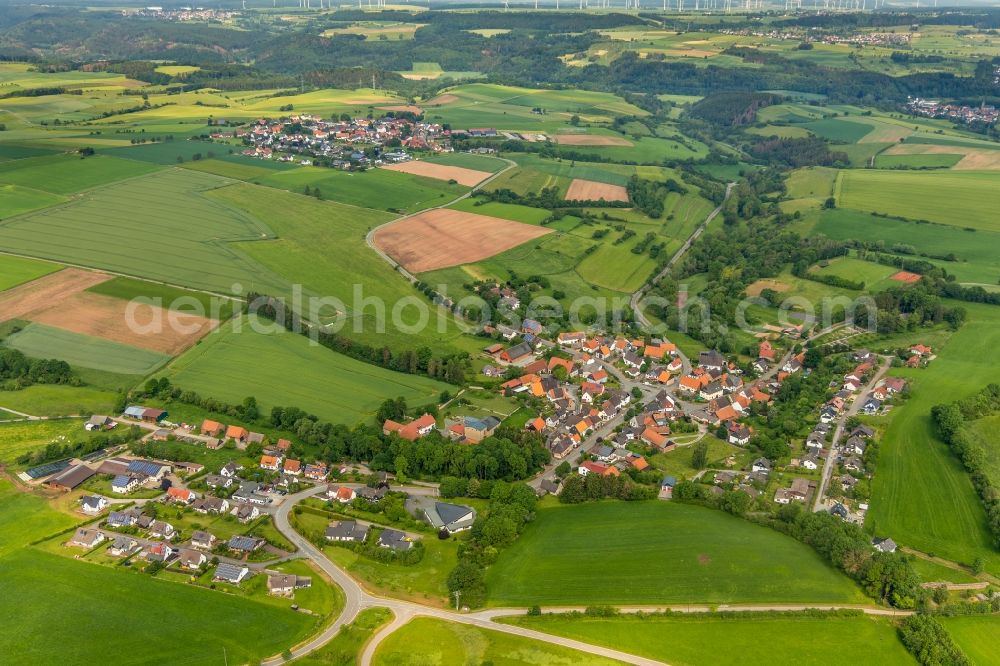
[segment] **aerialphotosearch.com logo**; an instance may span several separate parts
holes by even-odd
[[[684,284],[673,299],[653,294],[626,296],[580,296],[567,302],[543,295],[522,303],[515,297],[486,299],[477,294],[467,294],[456,300],[449,299],[447,285],[439,285],[431,298],[409,295],[391,301],[368,293],[362,283],[351,285],[350,305],[338,296],[319,296],[306,291],[300,284],[292,285],[290,298],[245,293],[241,284],[233,284],[232,297],[198,292],[168,300],[158,297],[136,297],[126,306],[126,324],[132,333],[141,336],[171,335],[194,336],[205,330],[206,319],[221,323],[235,332],[249,331],[259,334],[275,334],[288,329],[305,335],[317,343],[322,334],[382,334],[390,332],[413,336],[434,332],[443,336],[458,330],[474,334],[488,327],[521,331],[526,321],[539,322],[548,330],[593,330],[614,336],[636,327],[650,335],[665,337],[671,332],[725,335],[735,328],[754,335],[772,327],[797,327],[818,325],[822,329],[843,322],[874,332],[877,321],[877,307],[872,297],[831,297],[813,301],[797,295],[784,298],[777,304],[760,296],[749,296],[738,302],[730,317],[713,317],[711,302],[700,296],[690,296]],[[761,312],[769,312],[767,324],[762,324]]]

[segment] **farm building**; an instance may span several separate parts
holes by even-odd
[[[168,414],[165,410],[144,407],[140,406],[130,406],[125,409],[123,415],[127,418],[143,421],[149,423],[158,423],[167,418]]]
[[[72,466],[51,479],[47,482],[50,487],[61,490],[72,490],[94,475],[96,471],[85,465],[80,464]]]

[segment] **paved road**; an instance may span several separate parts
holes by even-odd
[[[858,412],[865,401],[865,397],[873,390],[875,385],[885,374],[891,366],[891,357],[883,356],[881,366],[865,386],[861,389],[849,408],[838,419],[831,444],[830,450],[825,462],[819,486],[817,490],[813,509],[818,512],[826,509],[824,497],[837,457],[837,450],[843,435],[847,420]]]

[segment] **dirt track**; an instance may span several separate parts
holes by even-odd
[[[550,232],[545,228],[493,217],[448,209],[433,209],[380,228],[374,235],[373,241],[381,251],[389,255],[413,274],[480,261]]]

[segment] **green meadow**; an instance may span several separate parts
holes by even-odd
[[[375,633],[392,619],[392,612],[385,608],[377,607],[361,610],[354,622],[342,627],[334,638],[321,648],[296,660],[297,666],[349,666],[356,663],[363,648]]]
[[[852,666],[859,663],[871,663],[908,665],[916,663],[898,638],[890,620],[857,615],[820,614],[812,615],[773,613],[742,617],[742,613],[638,616],[624,614],[613,618],[558,615],[545,615],[538,617],[517,616],[503,619],[505,623],[616,649],[678,666],[694,666],[709,663],[719,665],[766,665],[778,663],[804,663],[827,666]]]
[[[18,350],[31,357],[38,358],[54,358],[67,361],[70,365],[128,375],[144,375],[152,372],[169,360],[168,355],[36,323],[33,323],[2,341],[4,345]]]
[[[231,403],[240,403],[247,395],[256,397],[266,412],[275,406],[297,406],[330,422],[354,424],[371,417],[384,399],[402,396],[412,405],[433,403],[448,386],[423,376],[398,373],[339,354],[310,341],[306,337],[282,330],[269,333],[254,332],[246,319],[240,319],[242,330],[237,332],[232,324],[207,337],[168,366],[162,373],[178,386]]]
[[[31,281],[60,270],[61,266],[57,264],[8,255],[0,255],[0,292]]]
[[[11,465],[23,453],[43,448],[48,444],[55,441],[62,443],[81,438],[85,435],[81,421],[76,419],[58,420],[23,421],[0,424],[0,463]],[[6,408],[8,404],[0,404]]]
[[[865,598],[850,580],[827,565],[808,547],[788,537],[715,510],[695,506],[653,501],[649,502],[611,502],[543,508],[514,545],[503,551],[486,576],[492,606],[522,606],[540,603],[572,605],[609,604],[796,602],[864,603]]]
[[[954,254],[957,261],[935,262],[964,282],[995,284],[1000,277],[1000,231],[968,230],[941,224],[921,224],[900,220],[873,216],[866,212],[841,209],[820,211],[811,231],[838,240],[855,239],[859,240],[880,241],[889,249],[896,244],[910,245],[919,252],[940,255]]]
[[[111,412],[115,404],[117,396],[114,392],[89,386],[77,386],[36,384],[14,391],[0,391],[0,407],[39,416],[53,416],[80,415]]]
[[[509,166],[505,160],[487,155],[482,155],[454,152],[452,153],[443,153],[422,158],[423,160],[428,162],[477,170],[495,173]]]
[[[939,620],[952,638],[976,666],[995,666],[1000,665],[1000,617],[992,616],[943,617]]]
[[[494,664],[498,666],[513,666],[517,664],[532,664],[536,666],[561,666],[567,664],[583,666],[612,666],[620,662],[544,642],[487,629],[425,617],[417,617],[387,637],[376,650],[373,662],[376,666],[419,666],[430,664],[441,666],[465,666],[471,664]]]
[[[5,571],[5,585],[7,581],[6,556],[17,552],[27,544],[41,537],[69,528],[79,521],[67,514],[54,511],[42,497],[29,493],[19,491],[6,477],[0,477],[0,562]],[[10,426],[0,426],[0,439],[4,432]],[[0,635],[0,641],[5,640]]]
[[[937,172],[865,170],[861,171],[841,171],[837,186],[837,206],[862,211],[884,213],[916,220],[929,220],[962,228],[992,231],[1000,231],[995,211],[1000,210],[1000,173],[980,172]]]
[[[878,471],[873,480],[871,508],[865,524],[877,533],[890,535],[898,543],[967,565],[982,557],[989,572],[1000,573],[1000,554],[993,548],[983,508],[968,476],[958,459],[934,433],[929,411],[935,405],[975,393],[996,379],[990,359],[1000,341],[1000,307],[963,303],[968,312],[968,320],[943,347],[935,350],[937,357],[926,369],[894,371],[911,381],[911,398],[893,410],[881,443]]]
[[[133,278],[116,277],[88,288],[88,292],[94,293],[130,301],[134,299],[149,299],[155,304],[164,308],[208,317],[218,320],[227,319],[232,315],[235,301],[206,293]]]

